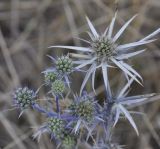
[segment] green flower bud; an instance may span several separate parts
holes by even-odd
[[[46,72],[44,76],[45,78],[45,82],[51,84],[49,83],[53,83],[57,78],[57,74],[54,72]]]
[[[67,56],[63,56],[59,58],[58,59],[56,62],[56,68],[58,72],[63,74],[64,73],[71,73],[71,72],[73,69],[73,63],[71,59]]]
[[[48,127],[51,132],[52,133],[53,133],[55,137],[59,139],[62,138],[63,138],[64,134],[63,132],[65,131],[65,121],[61,119],[57,118],[49,118],[47,124],[48,122]]]
[[[62,138],[61,147],[63,149],[74,149],[76,144],[76,142],[75,137],[69,135],[65,135],[67,136],[64,136],[63,140]]]
[[[55,80],[52,84],[52,87],[51,87],[54,94],[62,94],[65,90],[65,85],[63,81],[59,80]]]

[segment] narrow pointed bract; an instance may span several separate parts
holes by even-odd
[[[117,12],[116,12],[114,17],[113,18],[109,27],[108,36],[108,38],[111,38],[112,36],[114,26],[117,15]]]
[[[135,130],[138,136],[139,134],[139,133],[136,125],[132,117],[128,111],[120,104],[118,105],[117,105],[119,109],[123,112],[125,116],[129,121],[131,125],[132,125]]]
[[[78,51],[87,52],[92,52],[92,50],[90,48],[82,47],[68,46],[51,46],[48,48],[59,48],[70,49]]]
[[[119,60],[122,60],[127,59],[134,56],[144,52],[145,50],[146,52],[145,48],[144,50],[142,50],[130,53],[126,54],[121,54],[123,55],[117,56],[118,61]]]
[[[122,27],[116,34],[113,39],[114,42],[118,39],[125,30],[129,25],[135,18],[137,15],[134,15],[130,20],[125,23]]]
[[[98,38],[99,36],[96,30],[91,22],[87,16],[86,18],[87,22],[91,31],[95,38]]]
[[[80,91],[80,95],[81,95],[84,88],[88,80],[91,75],[95,70],[95,68],[96,64],[92,64],[87,73],[82,83]]]

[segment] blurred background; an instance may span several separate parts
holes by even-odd
[[[0,147],[4,149],[51,149],[55,148],[53,142],[50,140],[48,135],[43,135],[39,143],[35,140],[32,139],[34,128],[41,125],[44,121],[44,116],[32,111],[27,111],[19,120],[18,117],[19,114],[17,110],[6,110],[12,108],[12,92],[18,87],[26,85],[34,89],[38,88],[43,82],[43,75],[40,73],[47,67],[52,66],[52,62],[45,56],[49,54],[56,57],[68,52],[66,50],[56,49],[57,50],[47,49],[48,46],[59,44],[64,45],[71,45],[84,46],[86,45],[75,38],[78,37],[89,39],[85,32],[89,29],[85,19],[85,15],[89,16],[99,32],[103,32],[114,14],[116,8],[118,8],[118,16],[115,28],[116,32],[124,23],[127,20],[137,13],[139,14],[127,30],[121,39],[122,43],[135,41],[156,30],[160,25],[160,0],[119,0],[118,4],[113,0],[0,0],[0,110]],[[143,105],[131,108],[132,111],[137,110],[146,114],[146,116],[135,115],[134,118],[140,131],[140,135],[138,138],[127,121],[123,120],[117,125],[115,132],[115,139],[119,144],[126,145],[125,149],[160,149],[160,95],[157,95],[148,102]],[[130,95],[136,94],[153,93],[160,93],[160,36],[158,36],[159,39],[155,42],[147,45],[146,47],[148,50],[143,54],[132,59],[132,63],[134,67],[144,78],[144,87],[134,84]],[[111,83],[114,90],[116,91],[123,85],[125,81],[119,72],[118,75],[111,71]],[[72,77],[73,86],[77,93],[82,81],[82,75],[75,73]],[[97,86],[99,94],[99,98],[103,96],[103,86],[101,80],[101,74],[97,73]],[[45,89],[42,89],[39,96],[43,98]],[[74,83],[78,76],[79,82]],[[90,85],[88,85],[88,90],[90,90]]]

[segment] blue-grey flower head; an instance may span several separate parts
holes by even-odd
[[[31,105],[35,103],[35,96],[36,98],[35,92],[27,87],[23,87],[25,88],[19,88],[15,91],[14,96],[14,101],[16,105],[17,106],[22,110],[29,108]]]
[[[134,96],[127,96],[128,93],[131,85],[134,80],[135,79],[130,79],[125,86],[121,89],[117,95],[113,95],[111,92],[111,90],[110,86],[108,86],[108,90],[110,90],[110,92],[108,92],[109,98],[106,99],[107,102],[105,103],[101,111],[102,115],[102,119],[106,122],[105,123],[110,121],[114,123],[113,126],[115,126],[121,117],[122,114],[129,122],[134,129],[138,136],[139,134],[138,129],[134,120],[128,109],[128,107],[136,105],[140,103],[142,103],[147,100],[154,96],[155,94],[138,95]]]
[[[55,118],[51,117],[52,118],[48,118],[48,122],[47,122],[49,130],[50,130],[51,134],[52,134],[56,137],[55,138],[61,139],[59,138],[63,138],[65,129],[65,121],[59,118]]]
[[[54,82],[57,78],[57,73],[53,71],[51,72],[46,72],[44,73],[45,83],[50,84]]]
[[[72,72],[73,70],[73,63],[71,59],[67,56],[63,56],[59,57],[56,61],[56,67],[57,71],[61,74],[68,74]]]
[[[155,31],[147,36],[135,42],[128,43],[124,44],[119,44],[118,41],[124,32],[131,23],[135,18],[137,15],[134,16],[125,23],[115,35],[113,33],[114,26],[117,14],[116,12],[115,15],[112,19],[111,23],[110,24],[102,34],[99,34],[92,23],[89,19],[90,18],[86,17],[88,25],[90,29],[90,33],[89,31],[88,34],[92,40],[88,41],[83,39],[80,40],[84,41],[89,44],[87,47],[67,46],[63,46],[59,45],[57,46],[52,46],[49,48],[60,48],[69,49],[77,51],[83,52],[83,54],[80,61],[79,59],[78,62],[79,66],[75,67],[75,69],[81,69],[88,65],[90,65],[90,66],[85,77],[81,86],[80,93],[81,94],[89,78],[92,77],[92,87],[95,91],[94,87],[95,73],[98,68],[101,68],[102,70],[103,77],[106,90],[108,90],[108,69],[109,67],[113,67],[113,64],[119,68],[124,72],[126,78],[132,78],[137,82],[142,85],[142,80],[143,80],[141,76],[137,71],[132,68],[132,66],[127,63],[126,60],[127,59],[131,58],[145,51],[145,49],[140,50],[136,51],[132,51],[136,48],[140,46],[148,44],[156,40],[152,38],[159,33],[160,33],[160,28],[159,28]],[[80,57],[76,56],[74,57],[79,58],[81,58]]]
[[[70,109],[72,114],[77,117],[87,122],[92,122],[93,118],[94,120],[95,108],[95,102],[88,96],[86,97],[84,98],[86,99],[81,99],[77,102],[73,103],[69,106],[69,110]]]
[[[76,140],[74,136],[70,135],[65,135],[62,140],[61,143],[61,148],[64,149],[74,149],[76,145]]]
[[[53,93],[53,94],[58,95],[60,95],[64,93],[65,89],[65,83],[61,80],[55,80],[52,84],[51,89]]]

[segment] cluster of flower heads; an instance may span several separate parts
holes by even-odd
[[[77,57],[74,57],[74,62],[69,54],[61,56],[56,59],[51,56],[47,56],[54,62],[54,67],[48,69],[43,71],[44,77],[44,85],[49,87],[48,95],[51,99],[55,99],[56,109],[54,112],[53,108],[46,109],[41,105],[40,105],[36,99],[38,95],[39,89],[35,92],[27,87],[17,89],[14,94],[14,105],[21,110],[21,113],[30,108],[46,115],[46,120],[34,135],[34,138],[40,139],[40,136],[44,133],[49,133],[52,139],[57,143],[57,147],[64,149],[77,149],[79,144],[85,142],[90,148],[101,149],[119,149],[123,147],[113,141],[112,138],[113,129],[121,117],[125,116],[128,120],[138,135],[138,129],[130,113],[127,108],[135,104],[142,103],[154,95],[154,94],[127,96],[130,87],[133,81],[137,81],[140,85],[142,78],[139,73],[130,66],[126,61],[127,59],[144,52],[144,49],[137,51],[133,50],[137,47],[153,42],[156,39],[151,39],[160,32],[160,29],[159,29],[142,39],[132,43],[123,44],[119,44],[118,40],[128,26],[136,16],[133,17],[123,25],[117,33],[113,36],[113,30],[117,13],[116,13],[110,24],[102,34],[99,34],[89,19],[87,18],[87,22],[91,31],[88,34],[91,40],[89,41],[81,39],[89,44],[89,47],[64,46],[50,46],[54,48],[63,48],[85,53]],[[84,89],[88,80],[91,76],[93,91],[96,93],[94,82],[95,82],[95,75],[98,68],[101,68],[106,92],[106,98],[104,99],[104,103],[100,104],[97,98],[89,93],[84,92]],[[119,91],[118,95],[114,95],[111,90],[108,75],[108,68],[117,67],[121,69],[128,81],[124,87]],[[70,74],[75,71],[81,71],[86,73],[80,89],[79,95],[75,95],[72,91],[70,85]],[[65,109],[61,109],[60,100],[63,99],[67,91],[71,91],[73,98]],[[52,102],[49,102],[49,107],[53,107]],[[83,69],[89,65],[89,69],[87,70]],[[75,55],[80,55],[76,53]]]

